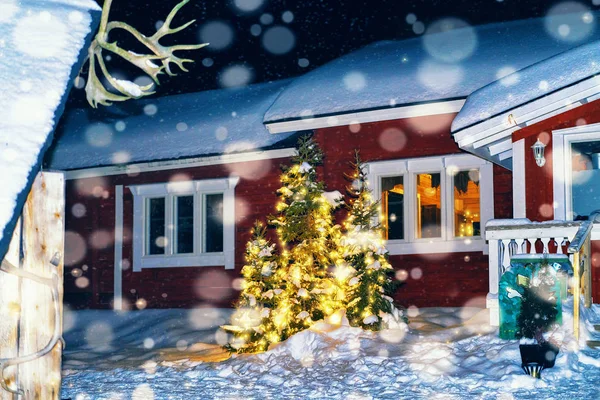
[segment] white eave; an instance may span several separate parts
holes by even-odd
[[[69,170],[64,173],[67,180],[81,179],[104,176],[123,175],[127,174],[134,175],[142,173],[178,169],[202,167],[215,165],[266,160],[296,156],[297,152],[294,148],[283,148],[285,149],[266,150],[243,153],[226,154],[182,159],[147,162],[123,165],[116,165]]]
[[[419,117],[431,115],[458,113],[466,101],[463,99],[443,101],[430,103],[387,108],[374,110],[351,112],[328,116],[307,117],[305,118],[286,121],[272,122],[265,124],[271,134],[308,130],[349,125],[409,118]]]
[[[513,132],[600,98],[600,76],[594,76],[522,105],[504,112],[491,118],[456,132],[453,137],[461,149],[480,156],[512,170],[512,136]]]

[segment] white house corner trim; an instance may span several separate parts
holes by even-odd
[[[113,296],[114,294],[113,306],[114,310],[123,310],[122,281],[123,248],[123,185],[115,185],[115,226],[114,233],[115,237],[114,246],[114,273]]]
[[[513,199],[513,218],[526,218],[526,182],[525,159],[525,139],[521,139],[513,143],[513,164],[512,177]]]

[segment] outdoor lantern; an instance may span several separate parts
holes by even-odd
[[[539,140],[539,137],[536,142],[532,147],[534,154],[534,158],[536,162],[536,164],[540,167],[544,166],[546,161],[544,155],[544,153],[546,145]]]

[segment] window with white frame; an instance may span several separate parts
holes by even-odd
[[[485,222],[493,218],[493,168],[491,163],[471,155],[462,154],[425,158],[374,162],[367,164],[369,184],[375,195],[381,203],[381,221],[390,254],[439,253],[469,251],[487,251],[483,234]]]
[[[133,270],[138,271],[144,268],[200,266],[223,266],[227,269],[234,269],[234,190],[240,178],[229,178],[141,185],[130,186],[134,199],[134,217]]]
[[[554,220],[574,220],[587,219],[593,211],[600,208],[600,187],[598,183],[600,179],[600,124],[596,123],[552,131],[553,186],[554,202],[553,201]],[[600,240],[600,232],[595,228],[592,232],[592,240]]]

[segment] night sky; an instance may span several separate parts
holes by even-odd
[[[444,17],[455,17],[473,25],[510,20],[544,16],[561,6],[563,10],[598,9],[600,0],[572,1],[534,0],[313,0],[296,1],[276,0],[191,0],[178,14],[171,27],[175,27],[191,19],[196,19],[196,23],[164,42],[184,44],[210,41],[212,46],[193,52],[188,52],[187,56],[195,60],[195,64],[187,64],[191,72],[172,78],[163,75],[156,96],[207,90],[292,77],[302,74],[338,57],[376,41],[418,37],[434,22]],[[177,1],[165,0],[150,2],[142,0],[113,0],[111,20],[121,20],[129,23],[148,36],[155,32],[157,26],[168,14]],[[117,77],[133,80],[140,77],[141,73],[112,57],[106,64]],[[84,105],[84,90],[73,89],[70,98],[70,106]],[[123,47],[132,46],[125,37],[114,36]],[[133,47],[133,51],[142,52],[143,48]],[[104,0],[95,0],[101,5]]]

